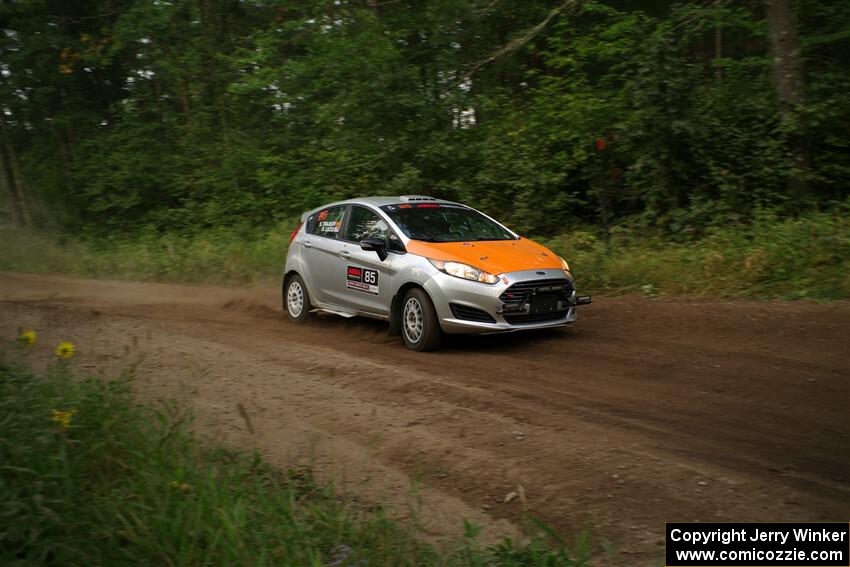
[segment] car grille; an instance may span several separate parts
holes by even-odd
[[[504,317],[507,322],[513,324],[532,323],[552,321],[563,319],[567,314],[567,310],[563,310],[550,313],[534,314],[504,314]]]
[[[573,285],[571,280],[564,278],[544,279],[518,283],[508,288],[500,297],[503,304],[502,309],[503,316],[508,323],[534,323],[561,319],[566,316],[570,306],[570,298],[573,292]]]
[[[451,303],[450,308],[454,317],[459,319],[478,322],[491,323],[496,323],[495,319],[485,311],[475,308],[459,304]]]

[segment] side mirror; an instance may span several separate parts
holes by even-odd
[[[360,242],[361,249],[368,251],[375,251],[378,255],[381,261],[384,261],[388,256],[386,240],[378,238],[369,238]]]

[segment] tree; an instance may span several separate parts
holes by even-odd
[[[781,114],[784,128],[788,134],[788,144],[794,169],[789,176],[787,184],[789,197],[798,199],[807,197],[810,191],[808,180],[810,169],[803,129],[804,125],[796,121],[800,107],[804,101],[803,61],[792,0],[765,0],[769,44],[773,63],[773,73],[779,114]]]
[[[800,42],[798,36],[796,19],[791,0],[765,0],[769,45],[773,63],[773,71],[779,110],[783,113],[789,113],[796,109],[804,100],[803,66]]]
[[[12,221],[14,226],[26,228],[31,227],[32,221],[23,179],[20,172],[20,167],[15,149],[7,137],[8,128],[4,117],[0,113],[0,183],[4,188],[3,192],[7,194],[11,212]]]

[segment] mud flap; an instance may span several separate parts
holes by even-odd
[[[401,299],[398,294],[392,298],[390,313],[389,326],[387,336],[401,336],[401,312],[400,305]]]

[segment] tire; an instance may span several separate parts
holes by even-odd
[[[406,293],[402,302],[401,327],[403,341],[408,348],[415,351],[424,352],[433,351],[439,347],[442,337],[442,332],[433,303],[425,291],[418,288],[413,288]]]
[[[311,306],[308,293],[303,280],[299,275],[295,274],[287,280],[282,291],[283,308],[291,322],[298,323],[303,323],[309,315]]]

